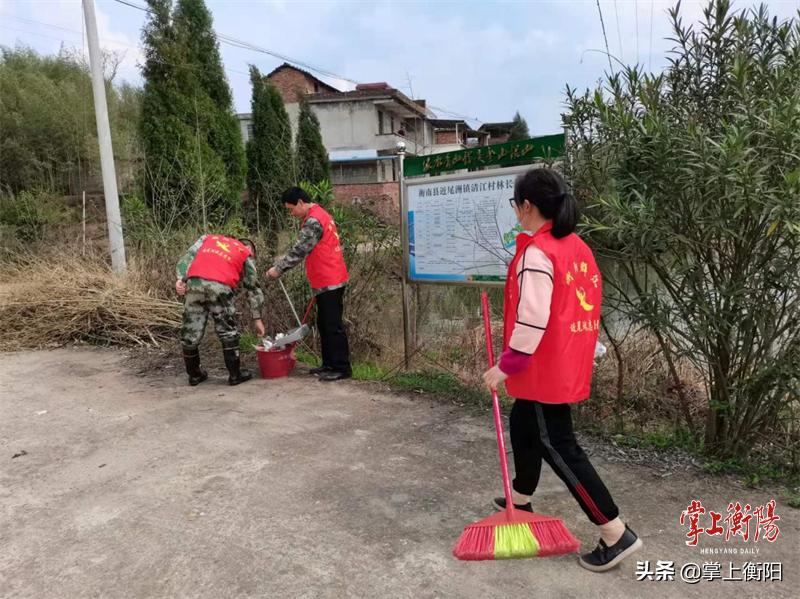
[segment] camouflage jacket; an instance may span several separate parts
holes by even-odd
[[[301,228],[297,238],[293,246],[275,263],[275,267],[281,275],[301,263],[311,252],[323,236],[323,228],[320,222],[316,218],[308,217]],[[345,286],[343,284],[311,290],[315,295]]]
[[[264,305],[264,295],[258,283],[256,264],[253,257],[248,257],[244,264],[242,274],[237,289],[244,289],[246,293],[249,307],[254,319],[261,318]],[[220,291],[228,290],[232,291],[227,285],[214,281],[208,281],[194,277],[187,280],[186,275],[190,266],[206,237],[204,234],[191,246],[187,252],[178,262],[176,268],[177,279],[186,281],[189,287],[211,285],[220,287]]]

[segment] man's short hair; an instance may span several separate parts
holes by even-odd
[[[295,205],[301,200],[307,203],[312,202],[309,196],[302,188],[296,187],[291,187],[284,192],[281,198],[282,203],[286,204]]]

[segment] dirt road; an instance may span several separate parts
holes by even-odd
[[[624,513],[646,544],[637,559],[674,561],[678,571],[687,562],[719,561],[726,577],[730,562],[783,562],[783,582],[703,581],[693,586],[680,580],[636,582],[636,559],[602,576],[581,570],[573,556],[522,561],[461,563],[450,556],[451,547],[465,524],[490,514],[489,500],[500,490],[490,417],[471,416],[424,398],[411,399],[377,391],[374,385],[352,383],[323,384],[299,373],[279,382],[258,380],[231,389],[219,377],[194,389],[186,386],[183,375],[136,376],[120,353],[105,350],[65,349],[0,355],[0,597],[132,597],[389,597],[577,597],[797,597],[800,514],[778,499],[780,538],[774,543],[727,543],[701,539],[701,547],[758,548],[758,555],[701,555],[699,549],[686,547],[678,517],[692,498],[722,513],[732,499],[763,504],[775,495],[683,472],[663,479],[654,469],[594,460]],[[593,548],[597,535],[560,482],[548,469],[535,499],[539,510],[563,517],[587,550]]]

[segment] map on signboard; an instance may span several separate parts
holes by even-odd
[[[514,255],[516,236],[521,230],[509,201],[513,196],[514,182],[519,171],[503,170],[501,174],[475,176],[458,179],[451,177],[435,182],[430,179],[408,181],[406,189],[408,229],[409,276],[411,280],[453,282],[487,282],[504,280],[508,264]]]

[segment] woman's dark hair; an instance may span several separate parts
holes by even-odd
[[[281,202],[285,204],[297,205],[300,200],[308,203],[312,202],[309,196],[301,187],[293,187],[286,190],[282,195]]]
[[[544,218],[553,221],[552,235],[557,238],[562,238],[574,232],[577,224],[578,216],[578,208],[576,200],[569,192],[567,185],[563,177],[555,170],[548,168],[533,168],[517,177],[514,190],[514,201],[520,208],[526,199],[537,207]]]

